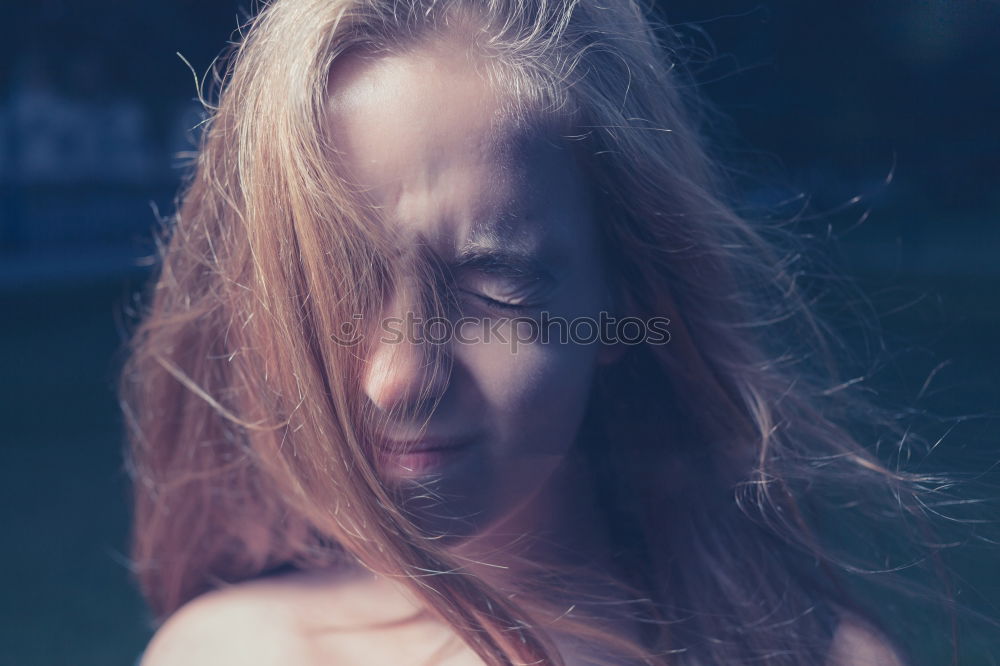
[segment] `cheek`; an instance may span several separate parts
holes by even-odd
[[[493,342],[469,346],[459,352],[462,356],[461,361],[476,384],[484,403],[481,417],[487,421],[501,455],[515,453],[549,455],[563,455],[570,446],[584,414],[597,357],[597,345],[522,343],[514,349],[510,343]]]

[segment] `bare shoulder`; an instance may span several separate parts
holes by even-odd
[[[292,663],[307,665],[311,663],[308,644],[299,631],[292,611],[283,595],[277,594],[274,585],[263,585],[255,581],[209,592],[191,601],[173,614],[157,631],[144,654],[141,666],[204,666],[224,664],[241,664],[247,666],[278,666]]]
[[[141,666],[216,666],[230,664],[245,666],[310,666],[314,664],[400,664],[400,656],[390,651],[393,641],[381,631],[368,628],[398,624],[414,615],[418,608],[396,586],[367,574],[356,572],[317,571],[292,573],[245,582],[208,593],[191,601],[171,616],[156,634],[146,650]],[[406,637],[412,649],[424,636],[435,637],[427,625],[411,623],[416,635]]]
[[[880,631],[854,613],[843,611],[838,625],[833,637],[825,666],[907,666],[898,648]]]

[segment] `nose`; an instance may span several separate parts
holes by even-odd
[[[363,384],[368,398],[382,413],[398,415],[402,413],[411,418],[425,418],[448,387],[450,359],[450,342],[446,341],[422,339],[419,322],[414,311],[405,305],[414,301],[401,294],[393,297],[378,326],[367,358]]]

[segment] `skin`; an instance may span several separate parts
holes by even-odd
[[[340,62],[332,77],[330,129],[352,178],[365,190],[405,246],[428,245],[444,262],[454,264],[468,247],[514,249],[542,263],[553,278],[538,289],[479,269],[455,271],[461,311],[486,316],[511,315],[492,301],[517,302],[570,318],[610,308],[587,190],[569,150],[554,137],[530,139],[495,120],[499,100],[464,61],[430,50],[402,57]],[[400,458],[382,462],[379,473],[402,489],[432,486],[443,498],[426,519],[433,527],[465,537],[454,548],[476,551],[526,532],[543,535],[590,562],[602,562],[609,548],[596,516],[589,480],[573,448],[596,370],[616,359],[617,349],[591,345],[526,344],[513,353],[506,343],[451,344],[452,373],[427,376],[427,350],[418,345],[380,344],[372,349],[363,386],[369,399],[383,412],[412,404],[421,387],[430,387],[440,403],[427,422],[427,434],[467,438],[473,443],[463,454],[427,472]],[[323,664],[381,666],[426,663],[437,653],[445,666],[472,666],[482,662],[456,640],[447,626],[426,616],[401,585],[363,571],[298,573],[251,581],[203,595],[177,612],[155,636],[142,662],[144,666]],[[899,662],[876,632],[848,618],[837,633],[827,666],[899,666]],[[414,294],[402,289],[390,296],[383,316],[397,316],[413,307]],[[391,422],[398,438],[411,437],[419,422]],[[586,666],[586,657],[561,644],[570,666]]]
[[[239,664],[247,666],[329,666],[401,666],[431,663],[442,666],[482,666],[482,661],[458,640],[448,627],[420,613],[419,607],[407,593],[389,581],[365,575],[313,572],[252,581],[215,591],[195,599],[175,614],[157,633],[142,659],[141,666],[217,666],[221,664]],[[833,638],[824,666],[905,666],[905,662],[888,640],[861,618],[845,611]],[[557,640],[568,666],[589,666],[586,655],[575,653]]]
[[[427,248],[453,272],[458,301],[454,314],[481,318],[537,317],[542,310],[569,320],[611,309],[587,187],[569,147],[552,131],[537,133],[517,129],[497,114],[502,102],[465,60],[434,51],[373,60],[354,58],[339,62],[331,76],[330,131],[348,176],[367,196],[404,249]],[[461,333],[475,344],[450,343],[442,352],[451,356],[451,373],[427,371],[431,351],[426,344],[399,343],[390,336],[375,335],[364,381],[366,395],[382,414],[412,407],[414,416],[389,422],[390,437],[399,441],[415,437],[425,416],[416,404],[422,389],[440,401],[426,423],[426,436],[472,441],[467,450],[430,470],[405,454],[381,462],[382,476],[417,497],[430,490],[442,498],[422,512],[438,533],[493,539],[547,529],[558,515],[581,507],[552,506],[553,496],[571,494],[585,507],[589,489],[567,461],[582,420],[596,367],[615,358],[615,349],[595,344],[525,343],[512,350],[510,323],[488,331],[487,324],[464,324]],[[401,287],[391,294],[381,316],[401,318],[416,310],[416,289]],[[516,256],[496,258],[485,266],[467,259],[500,252]]]

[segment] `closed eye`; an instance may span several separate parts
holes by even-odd
[[[477,304],[485,306],[495,311],[520,312],[537,308],[544,302],[554,285],[554,281],[549,277],[533,273],[502,272],[493,267],[491,269],[467,267],[452,274],[456,291],[475,299]]]
[[[474,298],[478,301],[493,309],[511,312],[524,312],[533,309],[535,305],[528,303],[506,301],[491,297],[478,292],[462,289],[462,293],[466,294]]]

